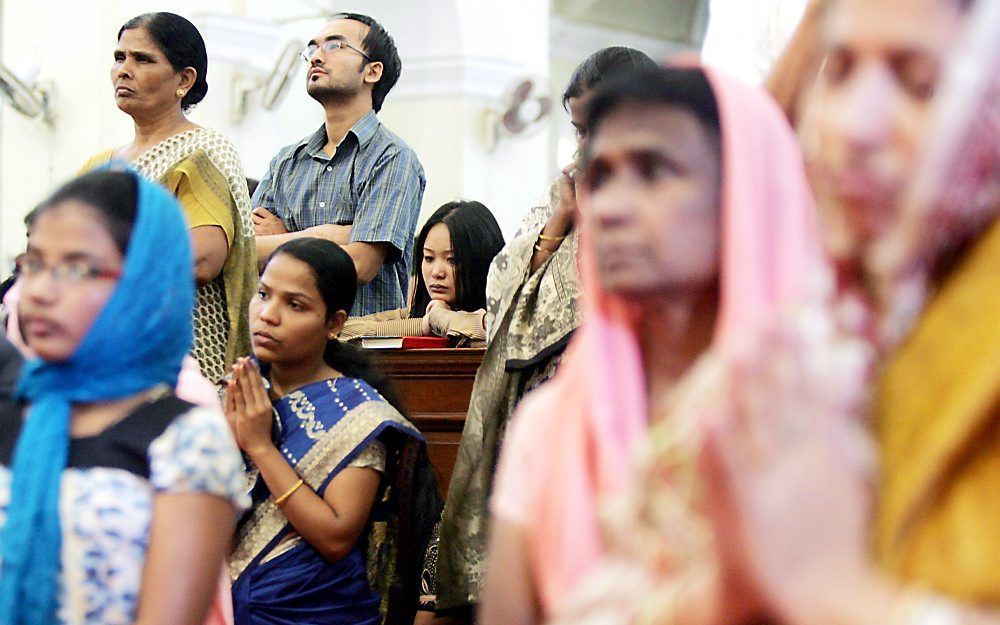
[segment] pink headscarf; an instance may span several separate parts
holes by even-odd
[[[528,531],[532,561],[544,610],[548,613],[601,555],[602,547],[597,514],[599,499],[627,488],[636,443],[642,440],[648,428],[646,379],[635,329],[636,310],[627,302],[601,289],[593,249],[588,239],[586,197],[581,197],[583,224],[580,254],[584,325],[578,331],[554,380],[525,399],[515,418],[523,428],[537,421],[548,457],[543,494]],[[796,137],[776,104],[762,91],[705,68],[719,108],[722,152],[720,306],[712,350],[725,355],[736,343],[785,308],[814,294],[822,255],[813,202]]]

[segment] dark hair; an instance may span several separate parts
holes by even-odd
[[[486,307],[486,280],[490,263],[504,245],[503,235],[494,216],[486,206],[476,201],[453,201],[443,205],[430,216],[421,229],[414,242],[412,272],[416,283],[413,302],[410,312],[410,317],[423,317],[430,299],[421,269],[424,244],[431,228],[441,222],[448,228],[455,267],[455,289],[456,299],[452,309],[464,311],[475,311]]]
[[[64,202],[75,200],[93,207],[102,216],[106,227],[121,254],[125,256],[137,214],[138,182],[134,173],[118,170],[97,170],[82,175],[66,183],[30,212],[25,219],[26,226],[30,229],[36,220],[47,211]]]
[[[714,92],[705,74],[700,68],[674,67],[656,67],[652,69],[631,74],[609,81],[594,94],[589,102],[586,122],[592,136],[597,133],[599,126],[613,111],[626,104],[645,104],[680,108],[694,115],[718,140],[720,129],[718,108]]]
[[[610,46],[595,52],[577,66],[572,75],[562,97],[562,108],[566,109],[569,98],[576,98],[593,89],[606,79],[614,77],[624,73],[634,72],[657,67],[656,63],[646,54],[632,48],[621,46]]]
[[[339,309],[349,313],[354,302],[357,285],[357,275],[353,260],[340,246],[328,240],[311,237],[303,237],[286,242],[276,249],[265,265],[278,256],[284,254],[302,262],[310,267],[318,290],[327,308],[326,319],[330,319]],[[334,338],[328,341],[323,356],[324,361],[331,367],[346,376],[362,379],[378,391],[386,401],[396,408],[400,413],[405,414],[404,408],[391,385],[388,376],[373,364],[360,349]]]
[[[334,14],[331,19],[348,19],[360,22],[368,26],[370,30],[360,45],[369,58],[368,62],[381,62],[383,66],[382,76],[374,86],[372,93],[372,105],[375,112],[379,112],[388,93],[399,79],[401,72],[401,63],[394,40],[384,28],[375,20],[367,15],[347,12]]]
[[[166,57],[175,71],[179,72],[188,67],[194,68],[197,74],[194,84],[181,101],[181,108],[186,111],[203,99],[208,92],[207,73],[208,60],[205,43],[198,29],[187,18],[168,12],[154,12],[140,15],[128,20],[120,29],[117,36],[119,41],[124,31],[137,28],[145,28],[160,50]]]

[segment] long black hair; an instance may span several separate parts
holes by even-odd
[[[175,72],[179,72],[188,67],[194,68],[197,75],[194,84],[181,100],[181,107],[185,112],[203,99],[208,92],[207,73],[208,58],[205,43],[200,33],[193,23],[181,16],[170,12],[154,12],[140,15],[128,20],[120,29],[117,37],[119,41],[124,31],[137,28],[145,28],[160,50],[165,55]]]
[[[283,254],[305,263],[310,267],[317,288],[326,306],[326,320],[331,319],[340,309],[350,313],[355,298],[357,275],[353,260],[340,246],[328,240],[310,237],[303,237],[286,242],[276,249],[267,262]],[[383,398],[405,416],[404,408],[393,388],[387,375],[372,363],[360,349],[334,338],[328,341],[322,358],[331,367],[345,376],[362,379],[378,391]]]
[[[410,317],[423,317],[430,299],[421,269],[424,244],[431,228],[440,223],[444,224],[449,232],[455,268],[455,288],[456,300],[451,309],[472,312],[486,307],[486,280],[490,263],[504,245],[503,235],[495,218],[489,209],[480,202],[463,200],[446,203],[434,212],[426,222],[416,238],[413,251],[413,278],[416,282],[413,302],[410,312]]]

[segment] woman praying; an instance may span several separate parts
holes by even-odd
[[[236,625],[264,622],[291,625],[318,622],[333,625],[373,625],[381,623],[381,598],[369,579],[368,568],[372,546],[380,542],[370,527],[407,488],[394,482],[402,449],[422,445],[422,436],[403,416],[384,376],[374,369],[358,349],[336,340],[356,296],[356,271],[350,256],[334,243],[316,238],[302,238],[282,244],[267,262],[249,309],[255,360],[239,359],[226,389],[225,411],[238,443],[253,467],[252,509],[241,523],[237,546],[230,560]],[[421,553],[427,537],[399,546]],[[412,610],[416,608],[415,572],[394,571],[403,577],[413,576]],[[394,540],[380,541],[392,548]]]

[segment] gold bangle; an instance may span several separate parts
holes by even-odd
[[[280,506],[301,487],[304,483],[304,479],[300,478],[297,483],[282,495],[276,499],[274,502],[276,506]]]
[[[541,246],[537,243],[534,245],[534,249],[538,252],[544,252],[550,255],[554,253],[552,250],[549,250]]]
[[[537,238],[543,241],[560,242],[565,239],[567,235],[559,236],[548,236],[540,233]]]

